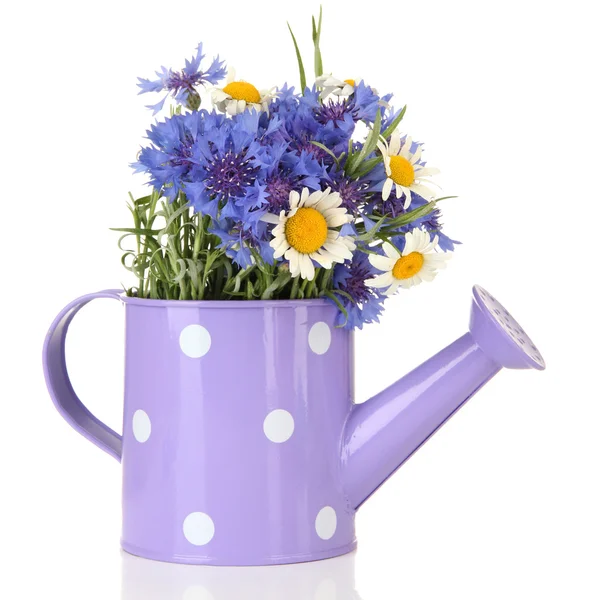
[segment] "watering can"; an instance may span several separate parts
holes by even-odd
[[[478,285],[473,290],[469,331],[397,382],[364,403],[356,404],[353,395],[353,333],[335,327],[336,307],[324,300],[218,301],[170,301],[129,297],[115,289],[79,297],[60,312],[47,333],[43,354],[47,386],[57,410],[80,433],[123,464],[123,549],[137,556],[170,562],[234,566],[296,563],[338,556],[355,549],[354,515],[370,496],[450,417],[502,368],[544,370],[545,364],[535,345],[502,305]],[[97,298],[111,298],[125,305],[126,328],[124,412],[121,436],[86,410],[70,383],[65,361],[65,339],[70,322],[84,305]]]

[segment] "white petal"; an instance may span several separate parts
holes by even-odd
[[[302,191],[300,197],[300,201],[299,206],[305,206],[307,201],[308,201],[310,193],[309,189],[305,187]]]
[[[405,196],[404,209],[406,209],[410,206],[411,202],[411,193],[409,188],[406,188],[402,186],[403,191]]]
[[[410,135],[407,135],[404,142],[403,146],[400,151],[400,155],[404,155],[407,158],[411,156],[409,156],[410,148],[412,144],[412,139]]]
[[[393,133],[390,139],[389,148],[389,155],[397,155],[401,147],[401,134],[397,128]]]
[[[341,236],[340,239],[344,244],[347,248],[353,252],[356,250],[357,246],[352,236]]]
[[[436,271],[434,271],[426,269],[421,269],[421,270],[418,274],[421,279],[426,282],[430,282],[433,281],[436,276]]]
[[[399,280],[395,280],[393,284],[384,292],[383,293],[387,295],[391,295],[395,293],[401,285],[401,281]]]
[[[402,255],[405,256],[417,250],[417,239],[413,232],[406,232],[405,237],[405,243]]]
[[[335,208],[340,206],[342,201],[341,197],[338,192],[334,192],[327,195],[326,197],[322,197],[316,207],[319,211],[323,213],[327,210]]]
[[[300,256],[302,277],[310,281],[314,280],[315,274],[315,269],[313,264],[309,256],[310,255],[302,254]]]
[[[327,240],[323,245],[323,247],[335,256],[345,259],[349,259],[352,257],[352,253],[345,245],[340,243],[336,241],[331,241]]]
[[[382,191],[382,198],[384,201],[388,199],[392,189],[394,181],[389,178],[387,178],[383,186]]]
[[[414,192],[418,194],[425,199],[429,200],[434,197],[434,192],[429,188],[421,184],[414,184],[410,187]]]
[[[420,145],[419,144],[416,150],[412,156],[411,155],[410,161],[413,165],[417,164],[421,159],[422,155],[422,146]]]
[[[385,242],[386,243],[382,244],[382,248],[384,252],[388,257],[393,259],[398,260],[401,256],[399,252],[392,244]]]
[[[323,268],[328,269],[332,267],[333,262],[329,254],[320,252],[315,252],[310,255],[311,259],[319,263]]]
[[[367,285],[377,288],[384,288],[392,285],[394,281],[394,278],[391,272],[386,272],[366,281]]]
[[[379,139],[377,143],[377,146],[383,156],[385,163],[386,161],[386,166],[388,166],[389,160],[389,149],[387,145],[380,139]]]
[[[274,254],[274,258],[277,258],[284,255],[286,251],[290,248],[290,246],[288,242],[285,238],[280,240],[280,244],[276,246],[276,248]]]
[[[259,219],[263,222],[269,223],[272,224],[278,224],[280,221],[279,216],[272,213],[266,213]]]
[[[415,169],[415,171],[417,178],[422,177],[426,177],[435,175],[440,173],[440,170],[436,168],[418,167],[420,168]]]
[[[380,270],[387,272],[391,272],[395,264],[396,259],[381,255],[375,254],[369,254],[368,258],[371,265]]]
[[[345,224],[350,220],[349,215],[343,214],[345,215],[338,215],[327,217],[326,216],[326,220],[328,227],[338,227]]]

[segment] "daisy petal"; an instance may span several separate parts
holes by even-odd
[[[394,258],[390,258],[386,256],[375,254],[369,254],[369,261],[373,267],[386,272],[391,272],[396,262]]]

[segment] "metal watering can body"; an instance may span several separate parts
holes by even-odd
[[[398,382],[363,404],[353,403],[353,334],[333,326],[337,310],[325,300],[295,301],[166,301],[129,298],[114,290],[83,296],[66,307],[52,324],[43,350],[47,385],[58,411],[82,434],[123,463],[123,548],[135,555],[172,562],[221,565],[263,565],[310,561],[344,554],[355,548],[354,518],[357,508],[437,429],[502,367],[544,369],[540,354],[517,323],[486,291],[475,287],[470,331]],[[117,434],[96,419],[79,400],[69,382],[63,348],[68,326],[77,311],[92,299],[103,297],[124,301],[126,313],[126,352],[123,436]]]

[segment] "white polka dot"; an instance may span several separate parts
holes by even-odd
[[[151,422],[147,413],[143,410],[136,410],[133,416],[132,423],[133,435],[138,442],[143,443],[147,441],[151,434]]]
[[[191,358],[199,358],[205,355],[209,351],[211,344],[211,338],[210,334],[206,328],[197,324],[193,324],[185,327],[182,331],[179,338],[179,342],[182,352]]]
[[[309,331],[308,341],[310,347],[313,352],[319,355],[325,354],[329,349],[331,342],[331,331],[329,326],[324,322],[321,321],[314,324]]]
[[[294,420],[292,416],[287,410],[277,409],[269,413],[265,418],[263,427],[266,437],[271,441],[275,443],[282,443],[287,441],[292,435],[294,431]]]
[[[332,579],[327,578],[327,579],[322,580],[315,590],[314,600],[338,600],[337,586],[336,582]]]
[[[192,545],[201,546],[208,544],[213,538],[215,531],[214,523],[210,517],[206,514],[201,512],[195,512],[188,515],[185,519],[183,525],[183,531],[186,538]]]
[[[316,518],[315,525],[316,532],[321,539],[328,540],[335,534],[337,526],[337,516],[335,511],[331,506],[327,506],[320,510]]]
[[[209,590],[204,587],[200,585],[192,585],[183,592],[182,600],[214,600],[214,596],[210,592]]]

